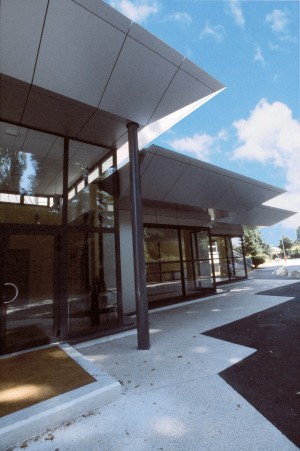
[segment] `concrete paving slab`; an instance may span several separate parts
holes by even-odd
[[[5,450],[18,443],[50,429],[64,424],[78,417],[117,399],[121,393],[121,387],[119,383],[69,345],[65,344],[57,345],[62,349],[88,373],[95,378],[95,382],[89,384],[44,401],[0,418],[0,450]]]
[[[81,352],[94,364],[119,381],[122,386],[122,395],[120,399],[96,411],[88,417],[82,417],[68,426],[51,431],[51,436],[43,435],[26,444],[30,451],[78,450],[117,451],[179,450],[196,451],[292,451],[298,448],[218,375],[219,372],[254,353],[254,349],[230,343],[202,335],[205,331],[251,315],[287,301],[289,297],[259,295],[254,294],[293,281],[252,279],[225,287],[231,291],[206,299],[194,301],[163,310],[152,311],[149,316],[151,331],[151,348],[147,351],[137,351],[137,339],[131,330],[129,335],[106,341],[93,342],[91,346],[78,346]]]

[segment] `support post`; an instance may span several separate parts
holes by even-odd
[[[129,154],[131,202],[131,212],[132,228],[133,248],[134,268],[135,290],[137,321],[138,349],[145,350],[150,348],[149,328],[148,317],[148,308],[146,284],[146,274],[144,250],[143,233],[142,206],[138,152],[138,137],[137,132],[138,128],[138,124],[134,123],[127,124],[128,132]]]

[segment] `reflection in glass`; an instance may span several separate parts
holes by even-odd
[[[227,258],[226,245],[225,237],[213,237],[212,239],[213,257],[215,270],[216,282],[220,282],[229,280],[229,271]]]
[[[54,248],[53,237],[49,236],[27,235],[10,235],[9,240],[5,243],[7,247],[5,251],[6,263],[4,269],[4,281],[15,285],[18,289],[18,296],[14,301],[7,304],[6,327],[6,352],[16,352],[25,349],[50,343],[53,339],[53,256]],[[8,300],[12,299],[13,293],[7,291]]]
[[[118,320],[115,254],[114,248],[115,244],[114,234],[108,233],[103,234],[81,233],[71,233],[69,237],[68,244],[69,276],[69,296],[68,300],[69,318],[69,329],[70,335],[82,333],[92,333],[93,331],[110,329],[117,324]]]
[[[181,271],[178,232],[176,229],[161,228],[144,228],[144,245],[147,276],[147,288],[148,302],[152,302],[158,300],[177,297],[183,294],[182,290]]]
[[[179,244],[178,237],[178,233],[176,229],[158,228],[144,228],[145,257],[146,263],[154,261],[176,261],[180,260]]]
[[[39,217],[39,224],[61,224],[61,215],[53,215],[49,208],[51,196],[62,195],[63,140],[55,136],[21,127],[11,126],[0,121],[0,222],[36,224],[36,217]]]
[[[214,287],[213,280],[212,263],[210,251],[210,245],[208,231],[181,230],[181,239],[183,252],[184,268],[184,279],[185,293],[188,294],[199,293],[199,291],[204,292],[208,290],[212,290]]]
[[[213,256],[215,269],[216,281],[218,283],[236,279],[246,277],[246,272],[245,267],[244,258],[243,254],[234,250],[234,244],[238,238],[235,237],[212,237]]]
[[[97,184],[93,183],[89,185],[69,199],[68,211],[69,221],[69,225],[88,225],[94,227],[106,227],[110,228],[114,227],[114,199],[112,195],[98,188]]]

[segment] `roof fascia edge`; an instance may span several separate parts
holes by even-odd
[[[149,124],[143,128],[138,132],[138,141],[139,149],[141,149],[152,142],[155,139],[163,133],[168,130],[189,115],[199,108],[218,94],[227,88],[225,87],[220,89],[172,113],[162,118],[155,122]],[[122,167],[128,160],[128,143],[126,143],[118,149],[118,167]]]

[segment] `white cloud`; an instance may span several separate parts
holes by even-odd
[[[185,12],[174,12],[176,13],[171,14],[166,17],[164,21],[166,22],[170,21],[172,22],[176,22],[182,25],[186,26],[191,24],[192,23],[192,19],[191,15]]]
[[[222,42],[224,40],[225,32],[223,25],[219,25],[211,26],[208,21],[200,34],[200,39],[202,39],[206,37],[210,37],[212,38],[218,43]]]
[[[228,138],[228,133],[226,129],[222,129],[218,132],[217,137],[220,140],[226,141]]]
[[[298,37],[291,34],[289,28],[290,21],[289,16],[289,12],[278,9],[276,9],[271,13],[266,16],[266,22],[270,24],[271,28],[275,35],[279,40],[284,43],[298,43]],[[277,46],[276,50],[281,49],[281,47]],[[274,46],[273,50],[276,48]]]
[[[261,48],[259,46],[255,48],[255,54],[253,60],[256,61],[260,62],[263,66],[265,64],[265,60],[262,54]]]
[[[269,170],[272,170],[272,166],[284,168],[286,176],[286,184],[285,188],[288,193],[273,200],[268,204],[278,207],[300,212],[300,179],[299,175],[300,161],[300,122],[292,117],[292,112],[286,104],[278,101],[270,104],[266,99],[262,99],[251,112],[249,118],[235,121],[233,124],[236,130],[238,139],[240,146],[235,149],[232,155],[232,159],[241,159],[255,161],[269,165]],[[297,226],[300,224],[300,213],[292,217],[284,223],[286,227]]]
[[[240,1],[236,0],[229,0],[227,5],[229,13],[231,14],[234,20],[239,27],[243,28],[245,24],[245,20],[243,14],[240,4]]]
[[[158,11],[158,6],[156,1],[146,0],[110,0],[110,5],[132,20],[139,23],[145,22],[151,14],[156,14]]]
[[[289,21],[287,14],[285,11],[278,9],[274,9],[271,14],[270,12],[266,17],[266,22],[270,24],[271,28],[274,32],[286,32]]]
[[[210,154],[214,145],[214,147],[219,139],[225,140],[227,137],[225,130],[221,130],[216,137],[203,133],[201,134],[197,133],[190,137],[186,137],[170,140],[168,144],[175,150],[194,157],[203,161],[210,161]]]

